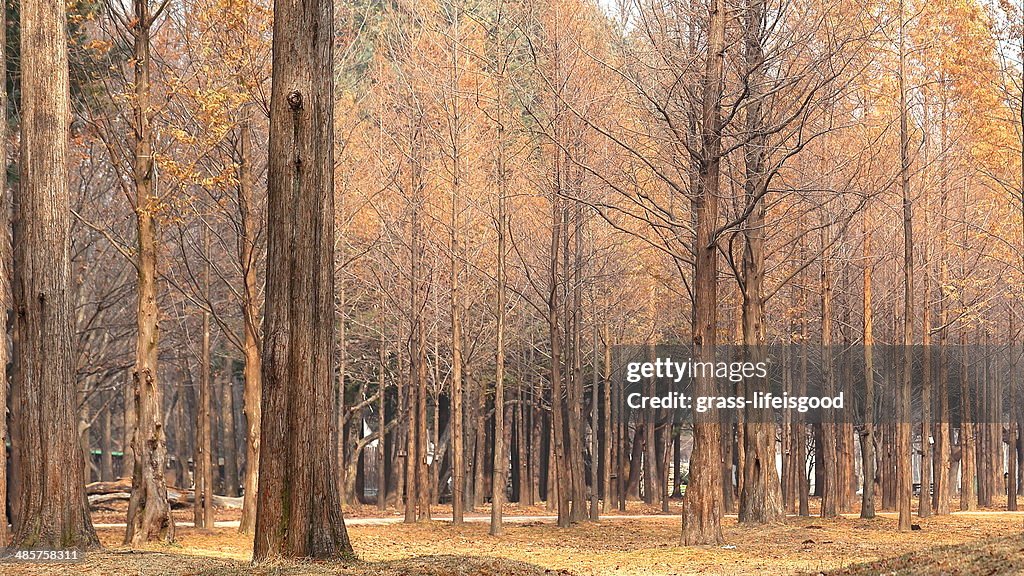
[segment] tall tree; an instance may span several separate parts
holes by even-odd
[[[714,235],[718,218],[722,153],[722,126],[721,109],[723,96],[726,17],[725,0],[712,0],[709,7],[708,44],[702,89],[703,95],[700,122],[700,155],[697,164],[698,191],[691,202],[697,223],[693,249],[695,259],[693,332],[694,362],[714,362],[717,326],[717,270],[718,248]],[[689,484],[684,497],[682,517],[682,540],[685,545],[716,544],[723,542],[722,525],[722,478],[720,446],[721,425],[716,414],[707,412],[694,414],[694,446],[691,458]],[[713,379],[708,374],[696,378],[695,396],[712,396],[716,393]]]
[[[257,562],[277,557],[353,558],[340,504],[331,431],[335,405],[335,328],[334,249],[335,245],[334,174],[334,137],[333,4],[327,0],[304,0],[296,3],[274,2],[272,81],[268,173],[268,250],[264,331],[263,378],[259,488],[253,557]]]
[[[0,67],[0,172],[0,232],[0,365],[6,368],[0,372],[0,445],[5,446],[3,450],[5,465],[0,466],[0,519],[6,519],[8,514],[8,474],[6,462],[6,447],[8,440],[8,420],[7,416],[8,396],[8,380],[6,367],[9,361],[8,334],[8,313],[11,303],[11,288],[10,281],[12,249],[10,240],[11,224],[11,195],[8,189],[7,174],[8,151],[7,142],[7,111],[8,95],[6,77],[6,65]],[[6,10],[5,17],[0,20],[0,62],[7,62],[6,29]],[[9,537],[7,520],[0,520],[0,545],[5,545]]]
[[[131,171],[135,192],[134,204],[137,240],[135,259],[137,275],[137,331],[135,365],[132,371],[134,427],[131,439],[134,459],[132,478],[133,488],[126,521],[125,544],[137,545],[150,540],[174,541],[174,524],[168,501],[164,474],[167,446],[166,434],[163,423],[162,396],[158,376],[159,311],[157,297],[157,215],[160,209],[160,199],[156,187],[156,162],[154,156],[151,99],[151,37],[154,24],[169,3],[165,0],[152,12],[148,0],[133,0],[133,17],[124,16],[133,42],[132,64],[134,69],[132,103],[133,120],[132,131]]]
[[[908,532],[911,528],[911,501],[912,493],[911,448],[911,380],[913,356],[913,282],[914,278],[912,201],[910,193],[909,136],[906,83],[905,12],[905,0],[899,0],[899,34],[898,38],[899,60],[898,78],[900,129],[900,186],[902,198],[903,253],[903,281],[904,287],[903,320],[901,331],[901,342],[903,347],[901,381],[899,389],[896,415],[897,421],[897,505],[899,514],[898,523],[899,530]]]
[[[68,179],[68,146],[70,110],[65,3],[54,0],[24,0],[20,7],[21,99],[21,180],[14,204],[14,272],[13,293],[16,351],[12,392],[12,420],[19,479],[13,545],[18,548],[83,549],[98,547],[98,540],[92,525],[84,489],[84,465],[78,435],[71,269],[71,230]]]
[[[202,330],[200,387],[197,395],[196,422],[194,500],[194,527],[199,528],[214,528],[214,521],[212,499],[213,492],[212,487],[213,478],[212,467],[212,419],[211,346],[210,313],[207,309],[202,312]],[[210,232],[207,224],[203,222],[203,247],[204,253],[203,286],[206,293],[206,300],[209,301],[210,281]]]
[[[742,337],[746,360],[755,364],[766,361],[764,308],[765,242],[765,196],[769,182],[765,159],[766,132],[761,108],[765,81],[763,39],[765,24],[765,0],[749,0],[745,13],[744,56],[750,100],[746,112],[747,143],[744,150],[745,168],[744,193],[750,212],[741,228],[745,239],[742,265]],[[781,522],[784,518],[780,479],[775,463],[775,421],[769,411],[748,407],[743,420],[744,461],[742,466],[743,480],[740,491],[739,518],[741,522],[762,524]],[[746,381],[748,395],[765,385],[761,379]]]

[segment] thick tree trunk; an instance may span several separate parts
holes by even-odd
[[[6,368],[10,360],[9,354],[8,311],[11,307],[11,287],[10,283],[12,267],[12,248],[10,240],[12,199],[6,174],[8,159],[7,109],[8,99],[6,84],[6,66],[0,66],[0,166],[4,172],[0,179],[0,366],[5,367],[0,372],[0,446],[4,446],[0,453],[0,521],[0,546],[6,545],[10,536],[8,524],[8,468],[7,464],[8,422],[7,412],[8,400],[8,380]],[[1,18],[0,23],[0,62],[6,62],[6,18]]]
[[[768,179],[765,166],[765,143],[760,93],[764,79],[762,38],[764,27],[764,0],[750,0],[747,7],[744,48],[749,87],[752,91],[746,113],[746,122],[749,141],[745,147],[745,202],[753,208],[743,226],[744,246],[742,265],[742,332],[745,360],[756,365],[767,360],[764,315],[765,220],[766,206],[763,198],[767,191]],[[748,406],[743,421],[743,479],[739,496],[739,522],[751,524],[779,523],[785,519],[779,475],[776,466],[775,421],[769,410]],[[767,391],[767,382],[763,379],[749,379],[744,382],[747,396]]]
[[[73,299],[70,264],[71,229],[68,179],[68,138],[70,113],[65,4],[51,0],[23,0],[20,7],[21,55],[21,182],[15,202],[13,289],[15,341],[18,345],[12,384],[12,435],[19,454],[17,492],[11,496],[18,501],[12,545],[18,548],[83,549],[99,547],[91,522],[84,487],[84,465],[80,450],[76,404]]]
[[[721,103],[723,90],[726,10],[723,0],[712,0],[709,12],[709,29],[708,54],[704,76],[701,136],[702,148],[698,171],[699,189],[692,203],[697,223],[694,247],[695,254],[693,343],[694,362],[714,362],[717,325],[717,268],[718,246],[713,234],[717,225],[721,154]],[[716,414],[706,412],[694,414],[694,443],[690,466],[690,482],[683,501],[682,524],[682,540],[685,545],[720,544],[723,540],[721,525],[722,513],[722,478],[720,445],[721,425]],[[696,379],[694,393],[698,396],[717,395],[713,378],[705,375]]]
[[[304,0],[296,4],[275,2],[268,180],[268,250],[264,330],[263,383],[257,516],[253,556],[256,562],[279,557],[303,557],[325,559],[351,559],[353,554],[340,505],[331,430],[335,413],[334,361],[336,328],[335,291],[334,159],[333,4],[325,0]]]

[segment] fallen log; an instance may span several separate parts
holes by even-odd
[[[111,482],[96,482],[85,485],[90,507],[97,507],[102,504],[110,502],[130,499],[132,487],[130,482],[126,482],[126,478]],[[194,490],[167,486],[168,501],[172,508],[185,508],[194,504],[195,498]],[[214,507],[226,509],[241,509],[243,499],[223,496],[213,495],[212,502]]]

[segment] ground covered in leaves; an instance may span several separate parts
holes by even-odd
[[[366,525],[354,519],[369,517],[369,512],[351,515],[349,533],[360,562],[353,564],[291,563],[251,566],[252,541],[229,526],[206,531],[179,525],[175,545],[151,545],[144,551],[130,551],[120,546],[124,528],[101,528],[99,532],[106,550],[89,554],[85,563],[71,566],[0,566],[0,573],[13,575],[62,574],[114,575],[320,575],[332,574],[358,576],[380,575],[546,575],[763,574],[821,574],[851,576],[883,574],[934,574],[979,575],[1024,574],[1024,515],[990,511],[914,520],[919,530],[896,533],[895,517],[887,514],[871,520],[844,518],[833,520],[790,517],[785,525],[758,528],[740,527],[733,516],[725,519],[725,545],[687,548],[680,545],[680,516],[674,513],[640,518],[608,517],[598,523],[587,522],[563,531],[545,518],[507,525],[503,537],[489,536],[486,522],[470,523],[457,527],[443,520],[417,524]]]

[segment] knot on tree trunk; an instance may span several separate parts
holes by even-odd
[[[293,112],[297,112],[303,109],[303,97],[300,91],[294,90],[288,94],[287,99],[288,104],[290,108]]]

